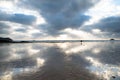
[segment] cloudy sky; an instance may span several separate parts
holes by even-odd
[[[19,40],[33,40],[31,39],[40,40],[53,39],[57,40],[74,39],[108,39],[113,38],[120,39],[120,0],[0,0],[0,37],[11,37],[12,39]]]

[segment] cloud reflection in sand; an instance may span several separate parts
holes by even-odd
[[[90,80],[97,80],[101,79],[114,80],[119,80],[120,71],[119,64],[120,63],[119,56],[120,55],[119,52],[120,49],[119,42],[112,43],[110,42],[86,42],[81,45],[81,43],[51,43],[23,44],[8,44],[0,45],[0,51],[1,49],[0,58],[1,56],[0,63],[0,79],[2,80],[6,80],[5,78],[10,78],[8,79],[7,80],[27,80],[25,79],[34,80],[32,79],[37,80],[64,80],[69,79],[73,80],[73,79],[77,80],[79,79]]]

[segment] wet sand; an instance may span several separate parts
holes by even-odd
[[[78,43],[43,43],[15,44],[0,44],[0,52],[1,50],[0,57],[0,80],[118,80],[120,79],[119,75],[120,69],[119,65],[120,63],[120,53],[119,55],[120,49],[120,42],[87,42],[82,43],[82,45],[79,41]]]

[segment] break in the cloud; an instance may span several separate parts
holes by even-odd
[[[69,39],[75,38],[73,39],[98,39],[98,37],[101,38],[110,38],[110,34],[111,36],[116,38],[117,36],[119,39],[119,20],[120,14],[119,16],[120,5],[118,0],[4,0],[0,1],[0,21],[5,24],[3,25],[0,25],[0,36],[4,34],[4,36],[9,36],[15,39],[19,39],[19,37],[22,37],[24,39]],[[7,28],[3,29],[4,25],[5,25],[9,26],[8,31]],[[7,34],[10,33],[12,34]],[[12,27],[12,31],[11,29]]]

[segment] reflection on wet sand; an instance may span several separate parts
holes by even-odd
[[[85,70],[85,66],[88,66],[89,64],[85,59],[78,55],[71,55],[67,56],[62,50],[56,47],[51,47],[47,49],[41,54],[39,55],[46,60],[45,61],[45,62],[43,66],[39,69],[38,70],[37,72],[26,77],[23,77],[26,75],[22,76],[17,76],[13,79],[18,80],[27,80],[25,79],[32,80],[77,80],[81,79],[86,80],[97,80],[97,78],[94,74],[90,73],[86,68]]]
[[[0,57],[0,80],[47,80],[120,80],[120,66],[119,68],[120,62],[120,53],[119,55],[120,49],[120,42],[113,42],[115,43],[109,42],[86,42],[82,43],[82,46],[80,42],[76,43],[41,43],[21,44],[4,44],[0,45],[0,52],[1,50]]]

